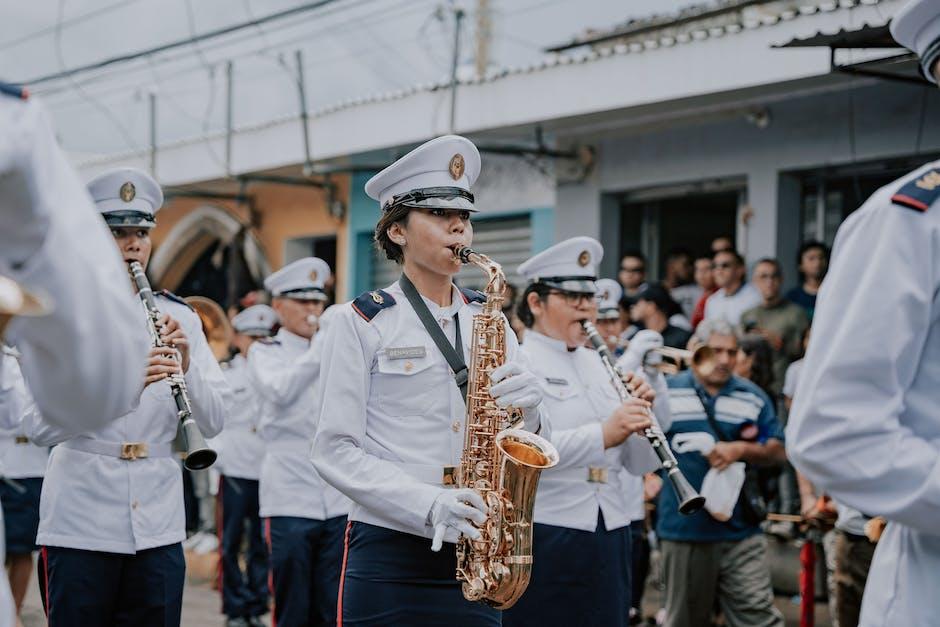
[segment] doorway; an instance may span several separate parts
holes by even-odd
[[[634,195],[626,197],[621,206],[621,225],[619,257],[629,250],[639,250],[645,254],[648,260],[648,280],[657,281],[664,276],[664,261],[667,253],[676,249],[686,249],[694,256],[710,253],[710,244],[713,239],[724,235],[735,241],[738,208],[742,200],[743,189],[730,189],[721,191],[675,194],[660,197],[638,198]]]

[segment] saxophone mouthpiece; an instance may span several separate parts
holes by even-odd
[[[469,256],[475,252],[468,247],[460,245],[455,245],[452,249],[454,253],[455,260],[463,264],[469,263]]]

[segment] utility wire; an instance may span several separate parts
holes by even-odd
[[[256,19],[217,29],[191,37],[147,49],[108,58],[89,64],[24,81],[17,81],[22,84],[37,85],[57,79],[74,77],[79,74],[134,60],[151,55],[186,46],[194,46],[199,43],[260,25],[269,22],[286,18],[330,5],[339,0],[318,0],[313,2],[275,13]]]

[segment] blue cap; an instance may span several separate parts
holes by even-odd
[[[151,228],[155,226],[155,214],[161,208],[164,198],[160,185],[148,174],[135,168],[118,168],[104,173],[91,180],[88,184],[88,190],[97,208],[109,226],[122,227],[122,226]]]

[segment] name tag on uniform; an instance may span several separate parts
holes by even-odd
[[[558,378],[546,377],[546,382],[553,385],[568,385],[568,381],[563,378]]]
[[[385,351],[386,357],[391,360],[409,359],[424,358],[426,355],[426,348],[423,346],[415,346],[413,347],[404,347],[386,348]]]

